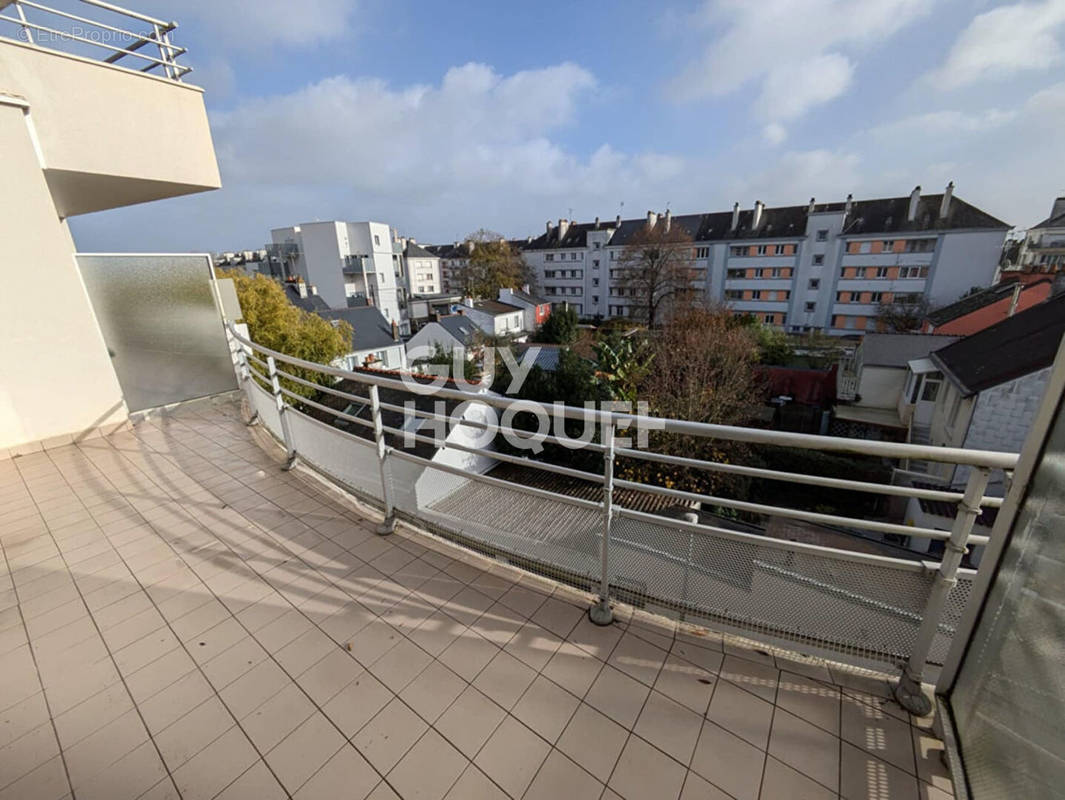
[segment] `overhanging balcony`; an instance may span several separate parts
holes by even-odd
[[[201,90],[181,80],[190,69],[183,61],[184,50],[170,41],[173,24],[93,0],[82,0],[78,15],[25,0],[0,0],[0,95],[25,107],[37,154],[59,215],[65,217],[211,189],[221,186]]]

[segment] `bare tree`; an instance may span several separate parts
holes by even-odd
[[[896,333],[915,332],[919,331],[930,310],[929,302],[921,295],[898,295],[892,302],[879,304],[877,311],[877,326],[879,330]]]
[[[466,241],[473,244],[466,264],[458,270],[452,282],[470,296],[495,299],[500,288],[520,288],[527,283],[531,287],[535,285],[534,274],[525,261],[520,251],[499,234],[485,229],[480,229],[467,237]]]
[[[693,278],[693,239],[680,225],[672,224],[668,216],[654,223],[650,222],[634,234],[622,252],[617,269],[619,273],[615,285],[623,295],[630,298],[632,316],[651,327],[664,322],[669,313],[677,313],[692,304],[694,293],[691,285]]]

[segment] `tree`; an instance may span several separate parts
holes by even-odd
[[[892,302],[879,304],[877,312],[877,326],[879,330],[898,333],[913,332],[919,331],[930,310],[929,304],[923,295],[897,295]]]
[[[248,327],[250,338],[259,345],[300,359],[327,364],[351,352],[353,331],[350,325],[343,321],[333,322],[294,306],[288,299],[283,288],[276,281],[261,274],[250,276],[238,270],[219,270],[218,277],[233,278],[244,321]],[[284,364],[284,370],[305,380],[327,385],[332,382],[333,378],[318,372]],[[315,391],[296,382],[282,379],[282,383],[287,390],[305,397],[314,395]]]
[[[657,416],[717,424],[732,425],[746,423],[759,403],[761,391],[755,368],[759,355],[757,338],[750,328],[736,323],[726,308],[690,308],[673,318],[652,338],[653,364],[641,386],[641,398],[648,402],[652,413]],[[619,474],[632,479],[700,492],[711,492],[725,486],[737,489],[746,482],[721,473],[665,465],[637,459],[619,460]],[[720,462],[740,461],[745,451],[740,443],[652,430],[649,439],[650,449],[663,453]]]
[[[765,324],[751,314],[746,314],[741,317],[736,318],[740,324],[748,327],[755,336],[758,346],[758,361],[763,364],[785,366],[794,358],[794,348],[788,335],[780,329]]]
[[[634,406],[638,399],[639,387],[651,370],[656,353],[647,339],[642,336],[623,336],[617,333],[610,333],[594,345],[598,370],[596,374],[609,390],[612,399],[626,401]]]
[[[453,349],[445,349],[443,345],[435,342],[433,351],[431,355],[415,362],[415,366],[424,366],[433,365],[434,369],[428,371],[435,375],[444,375],[452,379],[456,378],[454,366],[455,354]],[[471,382],[478,378],[478,370],[476,365],[463,354],[459,358],[462,365],[462,378]]]
[[[618,264],[619,277],[615,284],[624,296],[631,298],[631,315],[651,328],[663,322],[667,312],[676,313],[691,305],[693,294],[691,284],[693,277],[693,239],[680,225],[675,225],[667,218],[644,226],[636,232],[621,253]]]
[[[561,345],[571,344],[576,340],[578,332],[578,316],[576,310],[572,307],[567,305],[553,310],[546,320],[534,334],[534,340],[541,343],[563,344]]]
[[[496,299],[500,288],[514,288],[534,284],[534,276],[518,250],[497,233],[482,228],[466,238],[474,244],[466,264],[457,270],[452,282],[469,296]]]

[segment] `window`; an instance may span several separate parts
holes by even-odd
[[[815,278],[809,280],[808,285],[808,289],[815,290],[819,289],[820,280]]]
[[[888,278],[888,267],[876,267],[875,278]]]
[[[774,246],[774,255],[783,255],[785,249],[783,244],[778,244]]]
[[[594,288],[599,286],[599,280],[598,278],[594,278],[592,282]]]
[[[571,252],[570,255],[570,260],[573,261],[577,260],[577,255],[579,255],[575,252]]]
[[[373,237],[375,245],[380,245],[380,239],[379,235],[375,234],[374,235]]]
[[[816,233],[816,241],[826,241],[829,233],[828,229],[819,229]]]
[[[727,269],[726,279],[741,279],[745,277],[745,271],[741,269]]]
[[[891,252],[894,247],[894,240],[884,240],[882,243],[882,252]]]
[[[763,315],[763,322],[769,324],[774,324],[776,320],[776,315],[771,313]]]
[[[601,247],[601,243],[597,241],[595,242],[594,243],[594,249],[599,250]]]
[[[599,301],[599,296],[597,295],[593,295],[592,298],[592,303],[596,305],[598,305]]]
[[[550,253],[549,253],[544,256],[544,260],[547,262],[553,262],[554,260],[554,254]]]
[[[767,254],[767,245],[758,245],[756,251],[759,256]]]
[[[735,256],[743,256],[747,255],[747,248],[743,246],[731,246],[730,249],[730,255]]]
[[[751,300],[760,300],[762,297],[762,290],[755,290],[751,292]]]
[[[905,266],[900,268],[899,275],[900,278],[906,278],[910,279],[923,278],[927,276],[928,268],[921,266]]]
[[[929,252],[934,250],[936,239],[913,239],[906,241],[905,252]]]
[[[594,269],[598,269],[600,264],[600,260],[598,259],[594,259],[593,262],[593,267]]]
[[[938,380],[932,380],[926,378],[924,384],[920,399],[923,401],[934,402],[937,398],[941,382]]]
[[[708,258],[710,247],[697,247],[695,251],[695,256],[697,259]]]
[[[754,270],[754,277],[757,278],[763,278],[764,276],[764,269],[760,268],[758,268]]]
[[[816,302],[809,302],[809,301],[805,303],[805,312],[814,312],[816,309]]]
[[[742,291],[738,290],[726,290],[725,295],[726,300],[742,300]]]
[[[881,303],[883,295],[881,292],[870,292],[870,298],[869,303]]]
[[[824,261],[824,254],[815,254],[812,261],[813,265],[818,266],[823,265]]]
[[[771,278],[778,278],[782,277],[782,268],[772,268],[771,273]]]

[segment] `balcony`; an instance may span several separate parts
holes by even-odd
[[[0,755],[0,797],[105,798],[164,796],[240,798],[596,797],[654,798],[731,795],[736,797],[827,796],[867,797],[948,796],[952,787],[927,719],[913,718],[892,702],[885,677],[616,604],[612,625],[597,627],[585,612],[596,596],[456,544],[406,521],[388,538],[376,534],[382,513],[307,469],[279,470],[286,455],[265,426],[246,427],[239,402],[224,396],[186,404],[112,436],[0,461],[4,595],[2,664],[7,723]],[[292,419],[302,449],[320,465],[311,443],[351,437],[312,420]],[[344,474],[370,487],[378,474],[371,446],[365,475],[354,464]]]
[[[9,104],[18,102],[25,111],[48,187],[61,218],[216,188],[221,186],[201,90],[182,81],[191,68],[183,63],[184,50],[169,41],[175,25],[93,0],[81,0],[91,18],[23,0],[0,1],[0,70]]]

